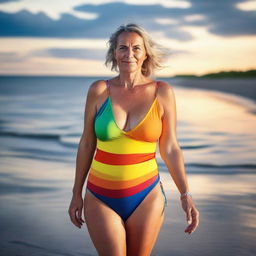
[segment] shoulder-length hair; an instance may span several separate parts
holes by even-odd
[[[147,58],[143,63],[142,68],[142,74],[148,77],[154,73],[155,69],[159,69],[163,68],[162,63],[168,56],[169,50],[155,42],[153,40],[145,29],[138,25],[134,23],[130,23],[126,25],[121,25],[111,36],[108,42],[109,47],[106,56],[105,65],[108,67],[109,64],[111,64],[111,70],[118,72],[118,68],[117,63],[114,56],[114,51],[117,47],[118,37],[122,32],[135,32],[143,38],[144,44],[146,50]]]

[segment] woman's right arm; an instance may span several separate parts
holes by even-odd
[[[79,143],[76,160],[76,168],[74,184],[72,190],[73,194],[69,209],[69,213],[72,223],[76,226],[80,228],[83,222],[84,222],[81,216],[83,204],[82,193],[83,186],[89,171],[95,150],[96,146],[96,138],[94,130],[94,120],[96,112],[96,103],[102,89],[103,81],[99,80],[93,83],[90,87],[88,91],[85,105],[84,116],[84,127],[82,135]]]
[[[95,150],[96,146],[96,139],[95,134],[93,128],[93,122],[96,112],[96,102],[97,96],[96,87],[93,83],[88,90],[84,113],[84,127],[82,135],[79,144],[77,152],[76,163],[76,167],[75,180],[73,188],[73,196],[81,196],[84,183],[90,168],[90,167]]]

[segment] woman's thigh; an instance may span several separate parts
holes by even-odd
[[[127,242],[127,256],[135,255],[138,256],[143,256],[150,255],[158,236],[161,227],[163,223],[164,217],[164,209],[165,205],[164,196],[161,190],[159,182],[150,192],[132,214],[126,221],[125,223]]]
[[[94,196],[91,192],[87,190],[85,195],[84,206],[84,215],[86,224],[91,238],[94,245],[100,256],[115,256],[126,255],[126,236],[125,229],[123,221],[119,215],[104,203]]]

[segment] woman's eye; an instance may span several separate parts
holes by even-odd
[[[127,48],[123,46],[118,49],[125,49]],[[138,47],[133,48],[136,50],[140,50],[140,48]]]

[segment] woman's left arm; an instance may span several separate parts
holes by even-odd
[[[177,140],[176,131],[176,124],[177,120],[176,105],[175,97],[173,89],[168,83],[161,81],[159,84],[159,88],[158,93],[160,97],[160,102],[163,108],[162,127],[162,133],[159,139],[159,149],[161,157],[165,163],[180,193],[182,194],[189,191],[189,187],[186,175],[183,156],[182,151]],[[188,195],[181,198],[182,207],[186,214],[186,218],[189,224],[191,221],[191,223],[185,230],[185,232],[191,233],[195,230],[199,223],[199,212],[196,208],[191,197]]]

